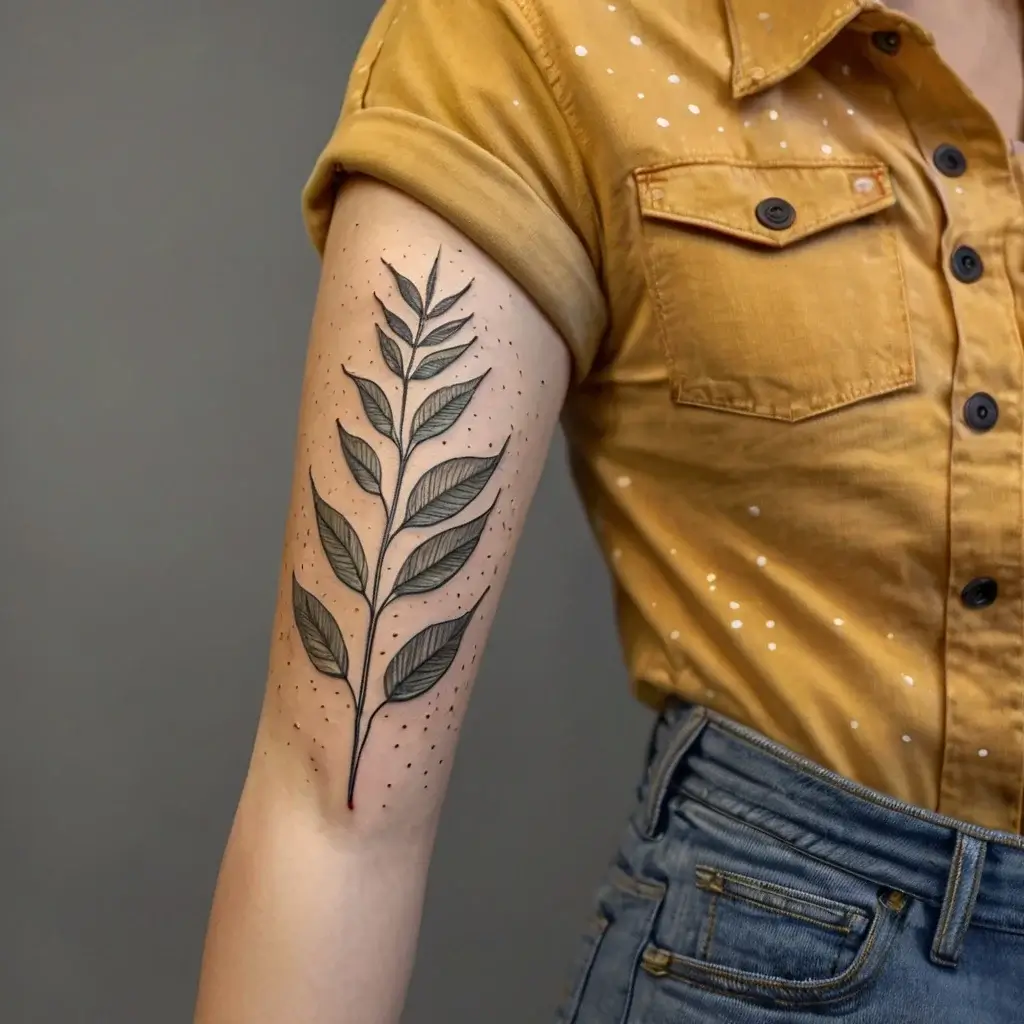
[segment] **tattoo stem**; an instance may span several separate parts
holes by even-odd
[[[381,499],[387,513],[386,523],[374,571],[372,594],[369,601],[371,612],[361,674],[359,692],[355,709],[352,752],[347,799],[349,810],[354,809],[354,792],[358,763],[374,717],[384,704],[380,705],[369,719],[365,733],[361,736],[362,717],[367,693],[372,650],[380,614],[389,601],[385,600],[378,608],[378,599],[385,555],[396,532],[393,528],[410,450],[405,448],[405,421],[410,377],[413,371],[417,349],[426,323],[426,309],[418,314],[418,324],[408,365],[402,377],[402,390],[400,411],[398,423],[398,448],[399,460],[394,492],[389,508],[382,494]]]

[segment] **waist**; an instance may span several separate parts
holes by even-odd
[[[952,880],[969,883],[960,896],[972,900],[971,917],[976,925],[1024,931],[1024,837],[979,826],[909,804],[837,774],[749,728],[704,707],[670,698],[652,733],[647,770],[634,823],[642,834],[654,834],[665,816],[680,812],[689,801],[699,803],[755,828],[815,858],[899,892],[939,905],[948,900]]]

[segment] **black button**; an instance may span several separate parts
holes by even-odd
[[[998,404],[992,396],[982,391],[971,396],[964,405],[964,419],[972,429],[981,432],[987,431],[994,427],[998,419]]]
[[[969,608],[979,609],[991,606],[995,601],[998,595],[998,585],[996,580],[989,577],[979,577],[966,584],[961,593],[962,603]]]
[[[774,230],[783,230],[789,228],[795,222],[796,212],[793,206],[786,200],[776,197],[772,197],[761,201],[755,209],[755,215],[760,224],[767,228]]]
[[[967,161],[961,150],[950,144],[942,144],[933,152],[933,162],[940,172],[949,177],[958,177],[965,173],[967,166]]]
[[[968,246],[959,246],[953,251],[950,262],[953,274],[960,281],[966,283],[973,283],[982,277],[984,271],[982,259],[976,250]]]
[[[874,46],[882,52],[890,56],[898,53],[901,46],[901,37],[899,33],[894,31],[878,31],[873,33],[871,38]]]

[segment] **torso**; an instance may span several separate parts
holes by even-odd
[[[888,0],[888,6],[910,16],[934,35],[939,52],[981,102],[987,106],[1008,140],[1024,140],[1024,60],[1022,56],[1022,36],[1024,17],[1020,0]]]

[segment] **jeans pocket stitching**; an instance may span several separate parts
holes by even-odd
[[[715,868],[705,864],[697,864],[697,888],[754,906],[768,913],[799,920],[826,930],[848,935],[858,921],[867,921],[868,915],[858,907],[812,893],[771,882]],[[780,906],[757,898],[760,891],[792,906]],[[824,920],[811,914],[811,909],[832,915],[832,920]],[[798,907],[806,908],[801,912]]]
[[[881,970],[905,919],[904,912],[911,902],[903,893],[879,894],[871,925],[854,960],[842,974],[836,977],[794,982],[705,963],[673,953],[649,942],[642,955],[642,968],[653,977],[669,977],[680,983],[757,1003],[784,1006],[804,1006],[834,1004],[851,998],[872,982]]]

